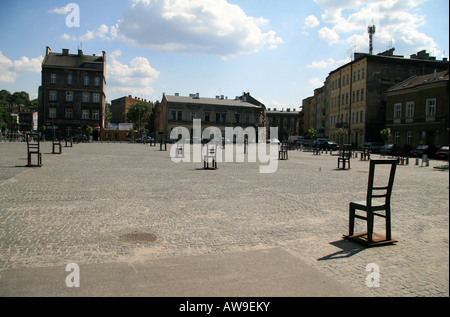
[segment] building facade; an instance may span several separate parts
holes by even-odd
[[[181,96],[177,93],[174,95],[169,95],[163,94],[162,100],[156,104],[154,109],[155,117],[155,131],[159,134],[169,135],[172,129],[179,127],[186,128],[193,137],[193,119],[200,119],[202,124],[202,130],[211,127],[215,127],[219,128],[223,136],[225,136],[225,127],[241,127],[244,129],[248,127],[266,127],[265,116],[265,106],[256,100],[247,93],[234,99],[229,99],[223,96],[216,96],[216,98],[208,98],[200,97],[199,93],[188,96]]]
[[[440,71],[448,70],[448,59],[440,61],[423,51],[406,58],[393,54],[394,48],[377,55],[356,52],[352,61],[330,72],[325,82],[322,103],[325,109],[325,117],[327,121],[324,128],[324,134],[333,141],[361,146],[367,141],[382,142],[379,133],[385,126],[386,121],[387,93],[389,88],[415,75],[420,76],[433,73],[435,70]],[[305,131],[310,128],[319,129],[320,117],[324,115],[317,106],[320,102],[316,90],[314,96],[304,99],[302,110],[305,114]]]
[[[300,118],[301,120],[300,114],[301,112],[294,109],[287,108],[287,110],[278,110],[268,108],[266,114],[269,127],[278,127],[278,138],[280,141],[287,140],[290,135],[300,135],[300,131],[301,125]],[[267,135],[270,139],[272,137],[269,132]]]
[[[140,97],[133,97],[129,95],[111,101],[111,105],[110,109],[112,114],[112,118],[111,122],[116,123],[123,123],[127,122],[126,117],[126,115],[130,106],[136,103],[141,102],[147,103],[152,106],[154,105],[150,102],[147,102],[147,100],[139,98]]]
[[[104,126],[106,74],[106,52],[99,56],[93,55],[84,55],[82,51],[78,50],[77,54],[69,54],[69,49],[63,49],[61,53],[53,53],[48,46],[42,65],[42,78],[39,90],[39,128],[45,127],[46,138],[51,139],[55,132],[66,138],[85,132],[87,126],[93,127],[93,139],[97,141]]]
[[[391,143],[408,144],[414,147],[421,145],[434,145],[436,146],[449,144],[448,134],[449,124],[449,70],[441,72],[436,72],[422,76],[414,76],[399,84],[389,89],[387,93],[387,100],[386,127],[391,129]]]

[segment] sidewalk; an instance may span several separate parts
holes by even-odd
[[[337,157],[328,155],[314,155],[310,152],[289,151],[289,160],[278,161],[277,173],[259,174],[260,163],[219,163],[217,170],[205,171],[201,163],[173,163],[168,152],[144,144],[84,143],[63,149],[63,154],[51,154],[51,142],[43,142],[43,168],[26,168],[26,144],[1,142],[0,150],[0,296],[13,296],[291,296],[449,296],[449,224],[449,172],[433,169],[446,162],[431,160],[428,167],[416,166],[412,160],[407,166],[398,166],[392,198],[392,237],[399,241],[396,245],[366,249],[341,237],[348,231],[348,205],[350,201],[365,199],[369,161],[352,160],[350,170],[337,170]],[[76,262],[80,267],[81,287],[76,289],[65,287],[65,266]],[[380,269],[380,288],[366,286],[367,264],[376,263]],[[139,243],[120,239],[130,233],[155,235],[156,240]]]

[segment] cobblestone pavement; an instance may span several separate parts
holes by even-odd
[[[0,148],[0,271],[16,268],[46,267],[71,263],[85,264],[140,261],[197,255],[220,254],[277,247],[282,248],[334,279],[343,283],[365,296],[449,296],[449,172],[432,168],[448,162],[430,160],[430,166],[415,165],[414,159],[406,166],[398,166],[392,196],[392,233],[397,245],[366,249],[341,237],[348,232],[348,205],[351,200],[365,200],[369,162],[353,158],[350,170],[337,170],[337,157],[328,154],[314,155],[310,152],[289,151],[289,160],[278,161],[278,171],[272,174],[259,174],[260,163],[219,163],[218,170],[202,170],[202,163],[174,163],[170,158],[170,153],[148,145],[121,143],[85,143],[64,148],[61,155],[51,153],[51,142],[42,142],[43,168],[26,168],[26,143],[1,142]],[[132,233],[151,233],[157,237],[155,242],[136,244],[121,241],[120,237]],[[369,288],[366,284],[366,265],[376,263],[380,269],[380,286]],[[383,231],[382,223],[376,223],[375,232]],[[364,223],[357,222],[359,231],[363,231]]]

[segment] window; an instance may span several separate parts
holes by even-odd
[[[94,110],[93,113],[93,120],[98,120],[100,119],[99,110]]]
[[[84,84],[85,86],[89,86],[89,76],[85,75],[87,76],[84,76]]]
[[[240,123],[240,114],[235,114],[235,121],[236,123]]]
[[[406,105],[406,118],[413,118],[414,116],[414,102],[407,102]]]
[[[426,116],[429,117],[434,117],[436,113],[436,99],[427,99],[426,102]]]
[[[56,118],[56,108],[49,108],[49,118],[54,119]]]
[[[82,98],[83,102],[89,102],[90,97],[89,94],[90,93],[84,92],[83,91],[83,96]]]
[[[73,117],[73,109],[66,109],[65,112],[65,119],[72,119]]]
[[[361,101],[364,101],[364,88],[362,88],[361,91]]]
[[[178,111],[177,114],[177,120],[180,121],[182,120],[182,111]]]
[[[356,96],[357,94],[356,101],[359,102],[360,95],[360,91],[358,90],[357,89]]]
[[[210,121],[210,113],[209,112],[205,112],[205,121],[208,122]]]
[[[353,90],[353,102],[356,102],[356,97],[355,99],[356,94],[355,90],[354,92]]]
[[[93,96],[93,102],[98,103],[100,102],[100,94],[96,93],[94,93]]]
[[[68,85],[72,85],[73,81],[73,78],[71,74],[70,73],[67,77],[67,83]]]
[[[396,103],[398,104],[394,104],[394,119],[400,119],[401,117],[401,103]]]
[[[52,73],[50,79],[50,83],[52,84],[56,84],[56,74],[54,73]]]
[[[226,114],[220,113],[216,113],[216,122],[224,123],[225,121]]]
[[[406,140],[406,144],[407,144],[411,145],[412,143],[412,131],[408,131],[407,134]]]
[[[57,97],[57,92],[55,91],[50,91],[49,94],[49,100],[52,101],[56,101]]]
[[[195,112],[191,112],[190,116],[190,120],[192,120],[196,118],[196,113]]]
[[[398,131],[397,130],[394,134],[394,143],[399,144],[400,142],[400,132]]]
[[[176,111],[171,111],[170,121],[171,120],[176,120]]]
[[[82,110],[82,119],[89,119],[89,110]]]
[[[351,123],[354,123],[355,119],[355,114],[356,113],[352,112],[352,116]]]
[[[365,77],[365,68],[362,68],[362,79],[366,78]]]
[[[350,103],[349,102],[349,95],[350,94],[346,93],[346,104]]]
[[[363,111],[361,111],[360,114],[360,121],[362,124],[363,120]]]
[[[66,101],[71,102],[73,101],[73,92],[69,91],[67,91],[66,94]]]
[[[95,77],[94,80],[94,85],[95,87],[99,87],[100,85],[100,77]]]

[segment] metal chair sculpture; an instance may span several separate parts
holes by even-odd
[[[287,142],[282,142],[280,146],[279,153],[279,160],[287,160],[288,158],[288,146]]]
[[[397,160],[371,160],[370,164],[367,193],[366,201],[351,202],[349,205],[349,234],[343,237],[360,243],[366,246],[377,246],[396,243],[396,240],[392,240],[391,233],[391,209],[390,205],[391,201],[391,196],[395,174],[397,164]],[[375,171],[375,167],[381,165],[390,165],[389,177],[386,186],[374,186]],[[386,231],[385,236],[380,235],[373,232],[375,215],[386,219]],[[362,219],[367,221],[367,232],[354,234],[355,218]],[[357,215],[355,210],[361,210],[365,212],[366,216]],[[377,201],[373,198],[378,199],[382,199]],[[380,213],[384,210],[384,214]]]
[[[206,155],[204,155],[204,160],[203,158],[204,164],[204,169],[217,169],[217,145],[215,144],[213,145],[206,145]],[[211,160],[211,164],[210,166],[210,162]]]
[[[346,167],[346,163],[348,163],[348,167],[350,170],[350,162],[352,153],[351,150],[351,145],[347,144],[345,144],[344,143],[343,148],[338,158],[338,169],[340,168],[341,162],[342,164],[342,168],[340,169],[345,169]]]
[[[40,147],[40,143],[39,134],[28,134],[27,137],[27,167],[41,167],[42,165],[42,155]],[[32,164],[32,154],[36,155],[36,164]]]

